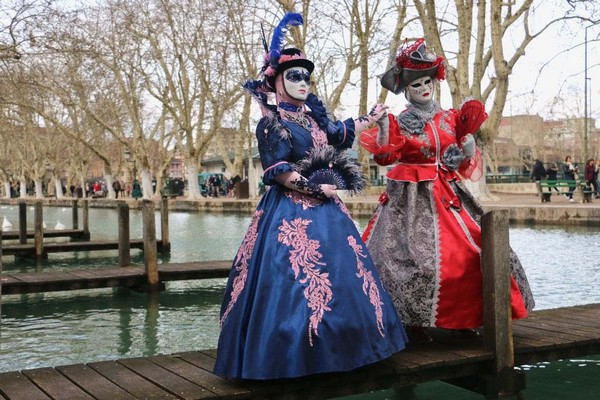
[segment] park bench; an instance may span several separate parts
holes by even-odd
[[[592,202],[593,193],[593,188],[589,186],[583,181],[555,180],[546,180],[540,182],[541,194],[541,203],[550,202],[552,194],[556,194],[565,195],[569,193],[571,187],[575,189],[573,191],[577,190],[581,195],[584,203],[587,202]],[[554,189],[558,189],[558,192]]]

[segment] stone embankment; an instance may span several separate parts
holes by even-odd
[[[542,203],[540,197],[535,194],[535,186],[523,184],[528,186],[520,193],[492,192],[494,198],[482,200],[483,207],[487,210],[502,208],[508,209],[510,221],[514,223],[576,225],[600,226],[600,199],[594,200],[590,203],[584,203],[575,194],[575,201],[571,202],[565,197],[561,195],[553,195],[550,203]],[[175,211],[202,212],[200,211],[250,213],[254,211],[260,199],[238,199],[223,197],[217,198],[204,198],[196,200],[188,200],[184,198],[169,199],[169,211]],[[367,217],[371,216],[376,207],[380,191],[376,188],[370,188],[370,192],[366,194],[357,196],[344,196],[343,200],[354,217]],[[86,199],[90,208],[109,208],[116,207],[117,201],[126,201],[132,209],[136,209],[142,204],[142,200],[126,199]],[[42,199],[43,206],[54,206],[67,207],[72,205],[73,198],[63,199]],[[21,199],[10,199],[0,198],[0,205],[17,205]],[[40,200],[33,198],[26,198],[24,202],[31,204]]]

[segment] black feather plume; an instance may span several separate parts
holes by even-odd
[[[336,186],[340,190],[347,190],[355,194],[363,191],[365,185],[364,178],[361,174],[359,164],[353,159],[347,151],[339,151],[330,146],[313,148],[305,159],[297,163],[297,171],[311,182],[318,184],[331,184]]]

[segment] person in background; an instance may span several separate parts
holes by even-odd
[[[280,48],[288,24],[297,25],[303,23],[300,14],[288,13],[274,31],[270,49],[264,58],[263,79],[246,81],[245,87],[259,102],[263,115],[256,128],[259,152],[264,171],[263,179],[269,188],[259,202],[243,242],[234,260],[226,288],[220,315],[221,328],[214,371],[218,375],[229,378],[260,379],[290,378],[320,373],[351,370],[386,358],[405,347],[406,336],[401,321],[380,281],[370,256],[347,209],[336,193],[336,185],[313,180],[297,172],[315,157],[332,153],[337,161],[349,161],[345,166],[355,166],[355,179],[360,179],[360,172],[357,166],[335,152],[351,148],[355,135],[383,115],[386,106],[377,105],[368,116],[342,121],[333,121],[320,101],[309,90],[314,64],[297,48]],[[331,167],[319,171],[325,175],[335,170]],[[275,104],[270,103],[269,95],[274,96]]]
[[[463,183],[462,177],[476,181],[482,174],[481,154],[477,150],[473,136],[487,117],[483,104],[476,100],[467,100],[459,110],[445,110],[433,99],[439,82],[445,78],[444,59],[427,50],[424,38],[402,46],[394,64],[381,78],[381,85],[395,94],[403,93],[408,101],[407,108],[397,115],[388,114],[388,118],[378,121],[378,127],[369,130],[361,135],[360,144],[373,155],[379,165],[394,165],[387,174],[387,185],[379,200],[379,204],[363,235],[384,284],[388,289],[405,324],[411,341],[428,342],[432,340],[426,328],[446,328],[449,334],[470,337],[479,335],[475,329],[481,327],[483,322],[483,303],[481,263],[481,248],[482,244],[480,219],[484,212],[481,206]],[[533,297],[522,266],[516,254],[511,250],[511,302],[513,319],[524,318],[534,306]]]
[[[112,184],[113,188],[113,189],[115,193],[116,198],[119,198],[119,194],[121,191],[121,182],[120,184],[119,180],[115,179]]]
[[[535,181],[537,190],[536,192],[536,196],[541,196],[541,186],[540,184],[542,179],[544,179],[546,175],[546,170],[544,167],[543,163],[539,159],[535,159],[531,174],[531,179]]]
[[[561,191],[557,188],[556,183],[557,179],[558,181],[558,167],[557,165],[554,161],[546,170],[547,179],[550,193],[551,192],[553,188],[558,194]]]
[[[585,183],[593,192],[595,195],[597,192],[597,185],[596,183],[598,174],[595,165],[594,159],[588,159],[585,166],[584,175],[585,179]]]
[[[596,190],[595,197],[596,199],[600,198],[600,159],[597,159],[595,164],[596,182]]]
[[[576,165],[572,163],[571,156],[566,156],[563,168],[564,179],[569,181],[569,191],[565,196],[569,199],[570,203],[574,201],[573,197],[573,193],[576,188],[576,184],[577,176],[578,169]]]

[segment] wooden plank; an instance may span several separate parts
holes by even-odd
[[[182,358],[184,360],[203,369],[212,373],[213,369],[214,369],[215,359],[199,351],[192,351],[194,352],[176,353],[175,355]]]
[[[56,367],[56,369],[87,392],[97,399],[126,400],[133,400],[136,398],[122,388],[111,381],[93,369],[85,365],[80,364]]]
[[[104,376],[117,385],[126,390],[134,396],[138,398],[147,399],[160,399],[173,398],[176,397],[146,379],[127,368],[118,362],[114,361],[103,361],[99,362],[89,363],[88,366],[92,368]]]
[[[83,237],[83,230],[75,229],[53,230],[55,229],[44,229],[44,238],[75,237]],[[2,240],[16,240],[20,239],[20,231],[10,230],[12,231],[3,231]],[[29,239],[34,238],[34,231],[27,231],[26,236]]]
[[[9,372],[5,373],[0,373],[0,392],[2,393],[11,400],[50,400],[51,398],[46,395],[25,376],[19,372]]]
[[[206,388],[197,385],[146,359],[142,358],[131,358],[118,361],[123,365],[150,381],[154,384],[184,400],[199,399],[214,397],[211,392],[207,392]]]
[[[204,387],[208,391],[217,395],[224,399],[231,399],[244,398],[248,396],[250,392],[246,389],[238,387],[237,385],[210,372],[202,368],[196,366],[186,361],[182,357],[175,355],[168,355],[166,356],[157,356],[149,357],[149,360],[174,373],[185,378],[190,381],[200,386]]]
[[[24,371],[22,372],[26,376],[52,398],[58,399],[62,398],[67,399],[77,399],[79,400],[94,399],[77,386],[58,371],[52,368],[40,368]]]

